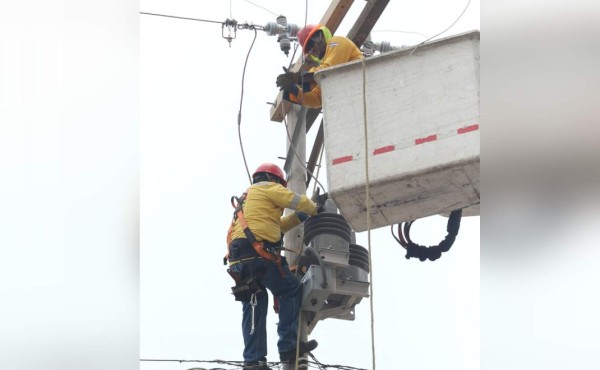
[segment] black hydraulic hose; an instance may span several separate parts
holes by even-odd
[[[429,260],[434,261],[440,258],[442,253],[447,252],[452,246],[458,233],[460,226],[460,221],[462,217],[462,209],[451,211],[447,225],[447,236],[438,245],[429,247],[422,246],[413,242],[410,238],[410,230],[411,226],[414,221],[407,222],[403,224],[398,224],[398,238],[394,236],[399,243],[406,249],[406,253],[405,258],[417,258],[421,261]]]

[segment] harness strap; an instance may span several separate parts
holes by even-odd
[[[251,231],[245,219],[243,211],[243,203],[249,193],[250,189],[243,193],[241,197],[232,196],[231,201],[232,206],[235,208],[233,219],[227,234],[227,240],[228,252],[224,259],[225,265],[229,254],[229,248],[231,241],[231,236],[236,219],[240,224],[246,237],[251,244],[253,248],[258,254],[261,257],[276,264],[282,276],[285,276],[281,264],[281,255],[272,251],[266,249],[263,241],[257,241],[254,235]]]

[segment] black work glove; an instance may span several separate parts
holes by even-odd
[[[276,83],[277,87],[281,90],[292,90],[293,86],[297,84],[299,79],[299,72],[289,72],[287,68],[283,66],[284,73],[277,76]]]
[[[325,203],[325,202],[328,198],[328,194],[326,193],[320,195],[320,188],[317,188],[316,192],[312,196],[311,200],[317,204],[317,212],[320,213],[324,211],[323,207]]]
[[[318,204],[318,212],[320,213],[324,211],[324,207],[325,203],[328,198],[328,194],[326,193],[323,194],[318,196],[317,199],[316,203]]]
[[[318,196],[317,199],[317,203],[320,204],[324,205],[326,200],[328,199],[328,193],[324,193],[324,194]]]

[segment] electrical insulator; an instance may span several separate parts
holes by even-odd
[[[283,51],[286,56],[288,56],[290,48],[291,48],[291,43],[289,37],[286,36],[288,35],[284,35],[279,37],[278,41],[280,45],[280,49]]]
[[[264,27],[264,31],[266,32],[268,36],[275,36],[279,34],[279,31],[280,27],[277,23],[273,22],[268,22],[266,26]]]
[[[284,30],[287,26],[287,18],[285,16],[281,15],[279,16],[278,16],[276,20],[278,25],[282,26],[282,27]]]
[[[300,29],[298,25],[294,24],[288,24],[288,32],[290,36],[290,38],[294,38],[296,37],[299,30]]]
[[[378,45],[378,48],[375,49],[379,50],[382,53],[384,53],[392,50],[392,48],[389,41],[382,41],[379,43],[375,45]]]
[[[299,29],[298,25],[292,24],[288,24],[285,16],[281,15],[277,17],[276,22],[270,22],[262,29],[270,36],[278,36],[277,42],[279,43],[281,49],[287,56],[291,47],[291,43],[292,39],[296,36]]]
[[[266,26],[263,27],[263,29],[267,34],[269,36],[275,36],[286,32],[286,29],[280,25],[274,22],[268,22]],[[300,28],[295,24],[287,24],[287,32],[291,38],[295,38]]]
[[[280,48],[284,53],[287,57],[290,49],[290,44],[289,35],[287,32],[287,19],[285,16],[281,15],[279,16],[278,16],[276,20],[278,25],[285,31],[279,35],[278,39],[279,45],[280,43]]]
[[[361,51],[367,56],[371,56],[376,52],[374,51],[378,51],[381,53],[385,53],[395,49],[397,49],[397,47],[391,46],[390,42],[386,41],[377,42],[377,43],[370,41],[365,41],[362,46]]]

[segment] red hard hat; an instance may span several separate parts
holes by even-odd
[[[299,44],[301,44],[303,49],[303,53],[306,54],[308,53],[307,46],[308,42],[316,32],[320,30],[320,25],[307,25],[297,32],[297,36]]]
[[[268,173],[275,176],[279,179],[281,184],[285,187],[287,187],[287,182],[285,179],[285,175],[282,169],[276,165],[271,163],[264,163],[257,167],[257,168],[252,176],[253,178],[259,173]]]

